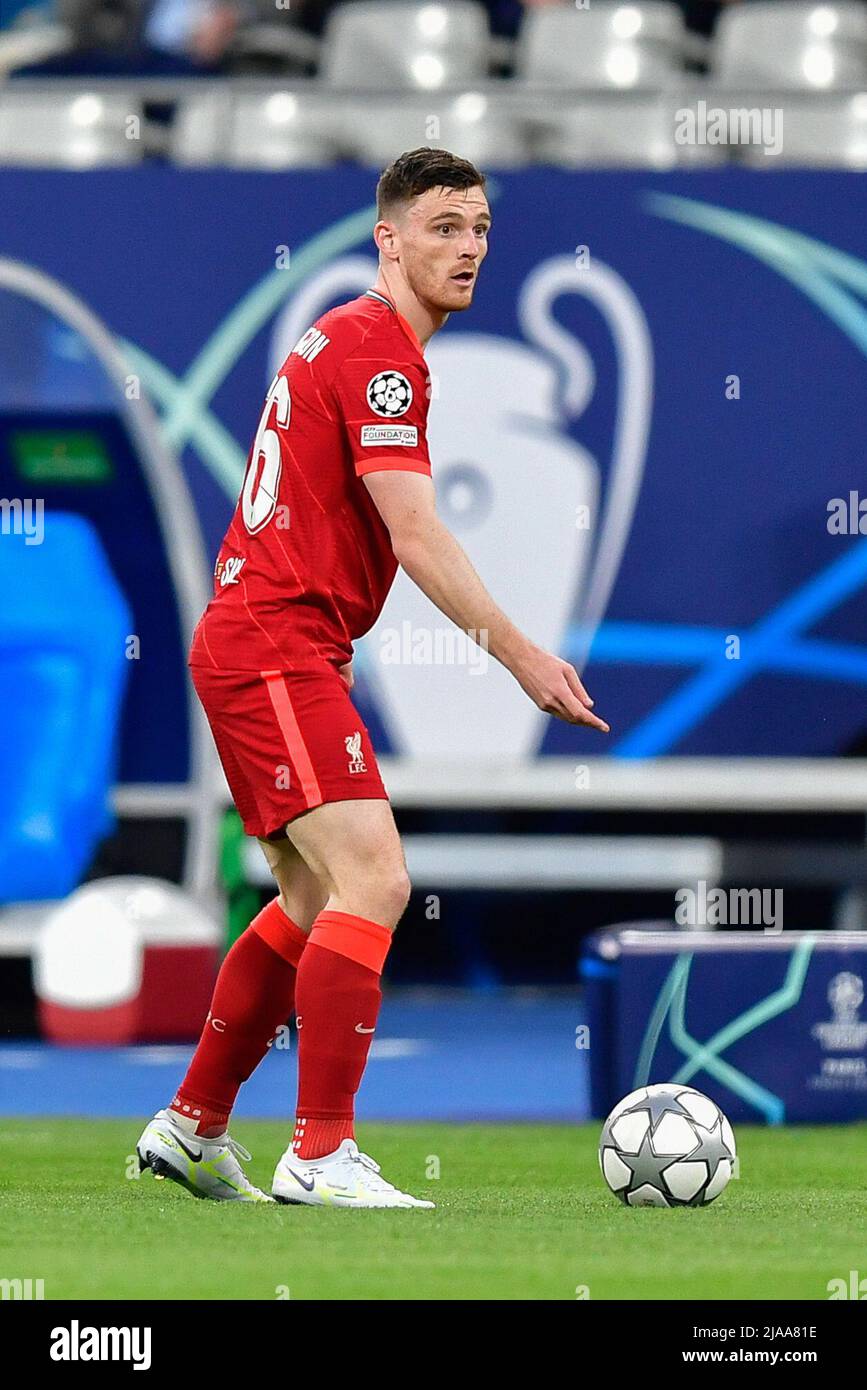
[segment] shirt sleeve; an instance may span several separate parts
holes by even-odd
[[[423,364],[407,360],[404,351],[390,351],[388,342],[363,344],[345,358],[332,382],[332,390],[339,415],[343,421],[356,474],[360,476],[374,471],[391,470],[407,471],[432,475],[426,435],[429,396],[429,378]]]

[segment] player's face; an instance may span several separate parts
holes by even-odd
[[[466,190],[430,189],[412,201],[400,224],[400,257],[403,273],[418,298],[437,310],[449,312],[468,308],[472,301],[477,276],[488,249],[487,241],[491,218],[488,202],[481,187]]]

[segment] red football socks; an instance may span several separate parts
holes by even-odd
[[[268,904],[231,948],[220,969],[208,1018],[190,1067],[170,1107],[197,1134],[208,1139],[224,1132],[240,1086],[263,1058],[279,1027],[297,1010],[299,1087],[293,1149],[301,1159],[312,1159],[334,1152],[345,1138],[354,1138],[354,1100],[365,1068],[381,1002],[380,977],[393,934],[385,926],[354,915],[327,909],[318,915],[309,938],[285,915],[277,899]]]
[[[240,1085],[248,1078],[264,1056],[281,1024],[286,1024],[293,1010],[298,966],[309,939],[285,913],[276,898],[263,909],[229,950],[220,968],[208,1017],[187,1073],[170,1107],[179,1117],[196,1123],[193,1132],[207,1138],[224,1133]]]
[[[381,1001],[380,978],[392,937],[391,931],[379,924],[351,914],[325,909],[316,919],[298,968],[295,996],[299,1046],[299,1088],[293,1149],[300,1159],[313,1159],[334,1152],[345,1138],[354,1138],[354,1101],[365,1067]]]

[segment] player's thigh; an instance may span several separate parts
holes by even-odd
[[[299,816],[287,826],[287,836],[300,853],[315,877],[327,885],[331,893],[344,897],[347,893],[376,890],[403,906],[409,893],[409,882],[404,854],[390,804],[382,799],[353,799],[326,803]]]
[[[315,918],[325,905],[328,897],[328,887],[311,870],[298,850],[285,835],[268,839],[259,838],[259,842],[269,867],[278,887],[281,904],[288,915],[302,930],[307,931]]]

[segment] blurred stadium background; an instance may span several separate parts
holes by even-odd
[[[495,231],[474,306],[432,342],[431,451],[442,509],[495,594],[530,634],[579,664],[612,733],[607,744],[541,717],[497,670],[482,670],[400,579],[378,628],[358,647],[358,702],[382,755],[416,891],[390,958],[389,990],[360,1106],[364,1119],[584,1119],[642,1080],[691,1079],[738,1120],[831,1120],[865,1115],[867,1024],[862,1024],[867,874],[867,517],[862,430],[867,335],[864,170],[867,165],[867,5],[778,3],[282,3],[278,0],[0,0],[0,693],[4,798],[0,813],[0,1106],[5,1114],[147,1115],[167,1099],[199,1032],[218,956],[270,892],[257,847],[244,842],[186,678],[185,649],[240,482],[261,399],[275,367],[315,316],[373,282],[373,193],[378,170],[404,148],[441,143],[489,171]],[[676,891],[698,885],[783,895],[784,916],[688,932],[675,922]],[[242,1094],[241,1114],[290,1117],[292,1050],[271,1054]]]

